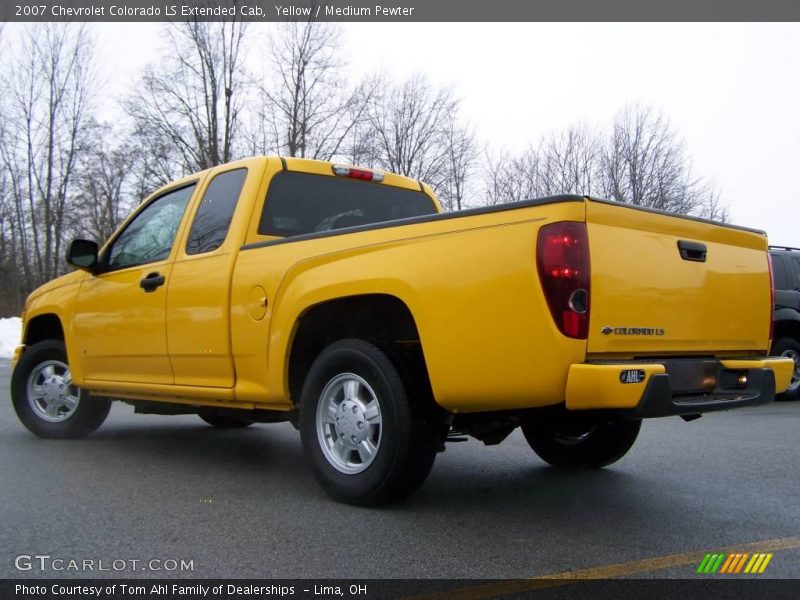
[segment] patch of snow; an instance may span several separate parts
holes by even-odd
[[[0,319],[0,358],[10,359],[13,355],[14,349],[20,344],[22,323],[20,317],[13,317]]]

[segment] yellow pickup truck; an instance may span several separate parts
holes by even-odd
[[[679,415],[689,420],[705,412],[767,403],[790,383],[792,360],[768,357],[772,321],[771,278],[765,233],[578,196],[559,196],[444,214],[428,185],[397,175],[309,160],[261,156],[224,165],[179,180],[150,196],[102,247],[86,239],[72,242],[66,260],[78,270],[36,289],[26,302],[22,343],[15,356],[11,398],[20,420],[35,434],[52,439],[85,437],[105,420],[112,399],[128,402],[142,413],[195,414],[215,427],[243,427],[252,423],[290,421],[299,429],[306,456],[323,488],[337,500],[371,506],[404,497],[421,486],[446,440],[470,435],[488,444],[498,444],[519,425],[535,453],[559,468],[602,467],[619,459],[633,446],[642,418]]]

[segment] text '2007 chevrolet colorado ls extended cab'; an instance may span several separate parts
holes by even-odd
[[[467,434],[496,445],[519,425],[535,453],[557,468],[600,467],[620,459],[634,443],[642,418],[679,415],[688,419],[701,413],[769,402],[790,383],[792,360],[768,357],[773,306],[765,234],[573,195],[443,214],[429,186],[401,176],[307,160],[259,157],[220,166],[177,181],[148,198],[100,250],[94,242],[75,240],[67,260],[79,270],[44,285],[29,296],[11,384],[14,407],[23,423],[40,437],[83,437],[103,423],[112,398],[132,403],[137,411],[164,414],[195,413],[213,426],[235,427],[257,422],[291,421],[299,428],[304,448],[321,486],[337,500],[375,505],[402,497],[421,486],[446,439]]]

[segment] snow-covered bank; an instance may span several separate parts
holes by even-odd
[[[0,358],[12,358],[15,347],[19,344],[21,336],[21,319],[18,317],[0,319]]]

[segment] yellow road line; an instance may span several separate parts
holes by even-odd
[[[621,577],[657,570],[689,565],[697,565],[704,557],[708,550],[702,550],[651,558],[635,561],[564,572],[527,579],[513,580],[473,586],[451,591],[413,597],[408,600],[480,600],[524,592],[572,584],[585,580]],[[788,549],[800,548],[800,536],[761,541],[714,549],[718,552],[769,552]]]

